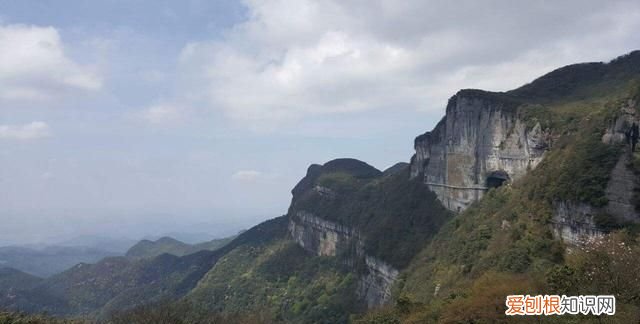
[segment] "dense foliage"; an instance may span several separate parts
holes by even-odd
[[[111,258],[94,265],[80,265],[64,273],[41,282],[13,272],[12,277],[34,284],[22,291],[12,290],[12,306],[63,313],[100,315],[108,323],[262,323],[277,322],[300,323],[494,323],[498,322],[579,323],[640,323],[640,282],[638,278],[640,251],[637,229],[618,222],[605,212],[595,218],[600,230],[612,233],[579,248],[566,245],[554,235],[554,213],[557,202],[569,202],[599,208],[607,204],[604,194],[613,167],[625,151],[623,146],[602,143],[602,135],[619,113],[621,105],[640,95],[640,52],[634,52],[609,64],[598,63],[575,65],[560,69],[514,91],[499,94],[466,89],[466,94],[499,101],[496,109],[514,109],[529,128],[540,127],[549,137],[551,146],[544,159],[536,168],[515,182],[488,191],[483,198],[458,215],[453,215],[440,204],[433,193],[419,180],[410,180],[407,165],[383,173],[359,160],[341,159],[310,167],[306,177],[293,189],[293,201],[288,215],[262,223],[215,251],[205,251],[181,257],[164,254],[148,259]],[[339,258],[312,256],[287,238],[287,220],[301,210],[319,217],[355,228],[363,238],[366,252],[404,270],[394,290],[394,304],[360,316],[365,306],[357,299],[358,274]],[[608,318],[580,316],[508,318],[504,315],[505,295],[518,294],[614,294],[618,299],[617,316]],[[0,313],[0,323],[46,323],[46,318],[10,314]],[[629,166],[640,175],[640,155],[634,153]]]
[[[634,229],[626,235],[626,244],[621,244],[618,233],[582,251],[567,247],[553,235],[553,216],[556,203],[565,201],[597,207],[606,206],[605,191],[612,170],[625,148],[619,145],[603,144],[602,139],[606,126],[611,125],[621,108],[640,92],[639,83],[633,79],[619,79],[625,75],[617,66],[629,64],[618,60],[614,67],[605,71],[588,71],[591,65],[572,67],[542,78],[539,82],[508,94],[522,100],[531,95],[544,99],[518,107],[518,113],[530,128],[538,124],[549,134],[552,144],[543,161],[523,178],[508,186],[490,190],[484,197],[444,226],[404,273],[398,285],[395,306],[363,317],[361,323],[413,323],[434,322],[457,323],[488,323],[512,321],[559,322],[598,322],[631,323],[640,320],[640,286],[636,285],[638,249]],[[554,292],[578,294],[616,294],[620,307],[615,318],[601,318],[578,316],[519,318],[507,318],[504,314],[505,296],[511,294],[550,294]],[[602,230],[615,230],[627,224],[617,224],[611,215],[601,214],[596,219]],[[638,52],[631,57],[637,62]],[[598,77],[582,77],[592,73]],[[544,91],[559,92],[541,95]],[[600,85],[603,91],[594,91]]]
[[[313,257],[296,244],[286,240],[277,240],[265,245],[243,246],[232,251],[217,263],[186,299],[201,308],[227,313],[244,312],[258,310],[267,310],[276,320],[297,323],[347,323],[349,314],[358,311],[362,307],[357,301],[355,294],[355,277],[333,258],[325,257]]]
[[[435,195],[418,179],[409,179],[409,167],[405,165],[402,169],[386,175],[373,178],[359,178],[347,172],[326,172],[321,174],[313,184],[329,189],[333,194],[323,194],[313,190],[308,190],[294,197],[290,213],[294,218],[297,211],[310,212],[319,217],[356,228],[364,238],[366,252],[387,262],[399,269],[404,268],[447,220],[451,217],[452,213],[444,208]]]
[[[211,268],[220,257],[239,246],[258,243],[276,238],[283,238],[286,234],[287,217],[281,217],[262,223],[243,233],[231,242],[214,251],[205,250],[180,257],[165,253],[153,258],[136,259],[124,257],[107,258],[95,264],[79,264],[64,272],[46,279],[27,285],[16,279],[26,277],[0,273],[0,304],[0,308],[18,309],[29,312],[46,312],[50,314],[63,316],[78,315],[87,315],[92,317],[105,318],[111,313],[140,305],[168,300],[176,300],[186,295]]]
[[[43,315],[33,315],[21,313],[10,312],[6,312],[0,311],[0,324],[84,324],[84,321],[78,320],[59,319]]]

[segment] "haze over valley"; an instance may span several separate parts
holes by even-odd
[[[140,1],[26,0],[0,2],[0,323],[64,324],[349,323],[506,323],[532,320],[541,323],[639,323],[640,315],[640,149],[640,1],[396,1],[232,0]],[[523,299],[538,295],[559,305],[533,311]],[[585,294],[599,301],[598,307],[582,307],[576,315],[568,301],[586,302]]]

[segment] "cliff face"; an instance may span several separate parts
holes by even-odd
[[[397,164],[383,173],[363,162],[350,159],[338,159],[323,164],[310,166],[305,177],[292,190],[293,198],[288,212],[289,222],[288,226],[290,237],[300,246],[314,255],[335,257],[357,277],[357,294],[368,307],[378,306],[391,301],[391,288],[401,270],[405,268],[413,258],[450,217],[452,213],[442,206],[426,185],[416,179],[410,180],[408,164]]]
[[[364,272],[360,274],[358,281],[358,295],[370,308],[387,303],[391,297],[391,288],[398,275],[398,270],[381,260],[372,256],[366,255],[364,251],[364,243],[359,233],[353,228],[322,219],[307,212],[298,212],[295,216],[290,218],[289,231],[293,240],[306,250],[318,256],[339,256],[345,263],[355,268],[364,267]]]
[[[414,145],[416,152],[411,162],[411,177],[419,177],[435,192],[444,206],[453,211],[461,211],[482,197],[484,193],[488,189],[519,178],[539,163],[549,145],[548,136],[538,124],[528,127],[517,115],[514,103],[492,94],[473,90],[466,90],[460,92],[450,99],[446,111],[446,115],[433,130],[416,138]]]
[[[584,203],[558,201],[554,203],[554,213],[552,221],[555,236],[572,245],[581,244],[586,241],[601,237],[609,230],[598,224],[596,218],[608,217],[608,222],[620,225],[640,222],[640,215],[636,209],[634,195],[640,187],[637,177],[632,169],[633,155],[627,141],[628,133],[633,123],[639,124],[640,120],[636,113],[637,102],[629,98],[618,110],[617,117],[610,122],[602,138],[602,143],[609,145],[618,145],[623,147],[622,152],[610,173],[604,195],[607,202],[604,207],[597,207]]]
[[[414,144],[416,154],[412,157],[410,176],[421,180],[434,192],[445,207],[455,212],[460,212],[482,197],[487,190],[518,179],[538,165],[551,145],[551,131],[541,127],[539,123],[525,120],[517,111],[525,109],[524,102],[511,94],[491,93],[474,90],[463,90],[450,99],[446,111],[446,115],[433,130],[417,137]],[[552,227],[556,236],[571,244],[598,237],[607,231],[597,219],[611,218],[605,222],[620,224],[640,222],[640,216],[635,207],[634,198],[635,192],[640,186],[631,167],[633,157],[627,144],[627,134],[633,123],[640,123],[637,113],[637,102],[632,98],[617,107],[617,117],[611,120],[602,137],[602,142],[608,145],[625,147],[609,177],[604,195],[606,206],[596,207],[583,202],[558,200],[553,203]]]

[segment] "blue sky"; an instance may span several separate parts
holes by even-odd
[[[454,6],[448,1],[90,1],[0,0],[0,195],[1,215],[0,244],[32,242],[86,234],[107,233],[133,237],[179,231],[229,232],[286,212],[292,187],[303,176],[308,165],[340,157],[357,157],[381,169],[411,157],[413,137],[430,129],[442,116],[447,98],[462,88],[509,90],[559,66],[577,62],[606,60],[640,47],[640,4],[634,1],[582,1],[519,3],[508,1],[460,1]]]

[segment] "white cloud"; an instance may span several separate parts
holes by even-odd
[[[232,175],[232,179],[236,181],[243,182],[253,182],[259,179],[264,176],[263,173],[255,170],[241,170],[236,172]]]
[[[44,27],[21,25],[6,25],[0,27],[0,100],[46,100],[72,90],[93,91],[102,88],[102,81],[99,75],[89,67],[78,64],[65,55],[64,46],[57,30],[52,27]]]
[[[187,115],[189,110],[183,107],[171,104],[157,104],[149,107],[139,114],[141,118],[149,123],[156,125],[171,125],[180,123],[184,121],[186,113]]]
[[[39,121],[35,121],[30,123],[22,125],[0,125],[0,139],[15,140],[31,140],[49,137],[51,134],[49,127],[45,122]]]
[[[245,2],[249,11],[248,20],[230,30],[222,40],[207,42],[196,42],[186,45],[180,56],[180,71],[190,79],[190,91],[197,92],[214,108],[222,110],[232,120],[252,128],[273,128],[285,122],[320,114],[331,114],[378,109],[420,109],[441,112],[448,97],[461,88],[478,87],[494,90],[508,90],[529,81],[555,67],[582,61],[609,59],[633,49],[640,41],[637,31],[640,27],[640,3],[631,1],[608,2],[596,1],[568,1],[560,4],[541,2],[514,3],[502,0],[491,4],[463,1],[453,7],[448,1],[316,1],[250,0]]]

